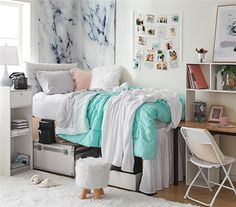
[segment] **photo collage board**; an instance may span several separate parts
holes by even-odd
[[[147,68],[153,68],[159,70],[166,70],[170,68],[177,68],[181,59],[181,15],[179,14],[162,15],[146,14],[135,12],[133,12],[133,59],[139,63],[139,66],[142,62]]]

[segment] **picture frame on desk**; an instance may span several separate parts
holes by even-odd
[[[224,106],[222,105],[213,105],[211,108],[210,113],[208,119],[209,122],[219,122],[221,117],[223,116],[224,108]]]
[[[198,122],[202,122],[206,121],[207,117],[207,103],[205,102],[199,101],[195,101],[194,104],[194,121]]]
[[[233,4],[229,5],[219,5],[217,8],[216,20],[215,31],[214,47],[213,52],[213,62],[232,62],[230,63],[236,62],[236,47],[234,43],[235,42],[236,30],[236,4]]]

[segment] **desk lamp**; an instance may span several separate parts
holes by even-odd
[[[19,65],[19,61],[17,47],[15,46],[10,46],[4,45],[6,46],[0,46],[0,65],[4,65],[4,71],[2,76],[0,80],[0,85],[3,86],[12,86],[12,80],[10,79],[9,78],[7,67],[9,65]]]

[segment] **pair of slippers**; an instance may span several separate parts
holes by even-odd
[[[32,184],[36,184],[34,185],[38,184],[39,187],[46,188],[57,186],[53,181],[49,178],[44,179],[44,178],[37,174],[33,176],[32,176],[31,180]]]

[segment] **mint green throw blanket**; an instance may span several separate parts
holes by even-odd
[[[157,140],[156,138],[158,134],[156,124],[156,120],[160,120],[162,122],[167,123],[171,123],[171,116],[170,109],[166,101],[159,100],[154,103],[145,103],[136,111],[135,116],[132,135],[133,135],[134,151],[134,155],[142,158],[146,160],[154,160],[156,157],[156,144]],[[87,110],[87,118],[89,123],[90,129],[88,133],[74,135],[64,134],[57,134],[61,137],[69,141],[90,147],[101,147],[101,130],[103,115],[107,102],[112,95],[117,95],[117,93],[99,93],[89,102]]]

